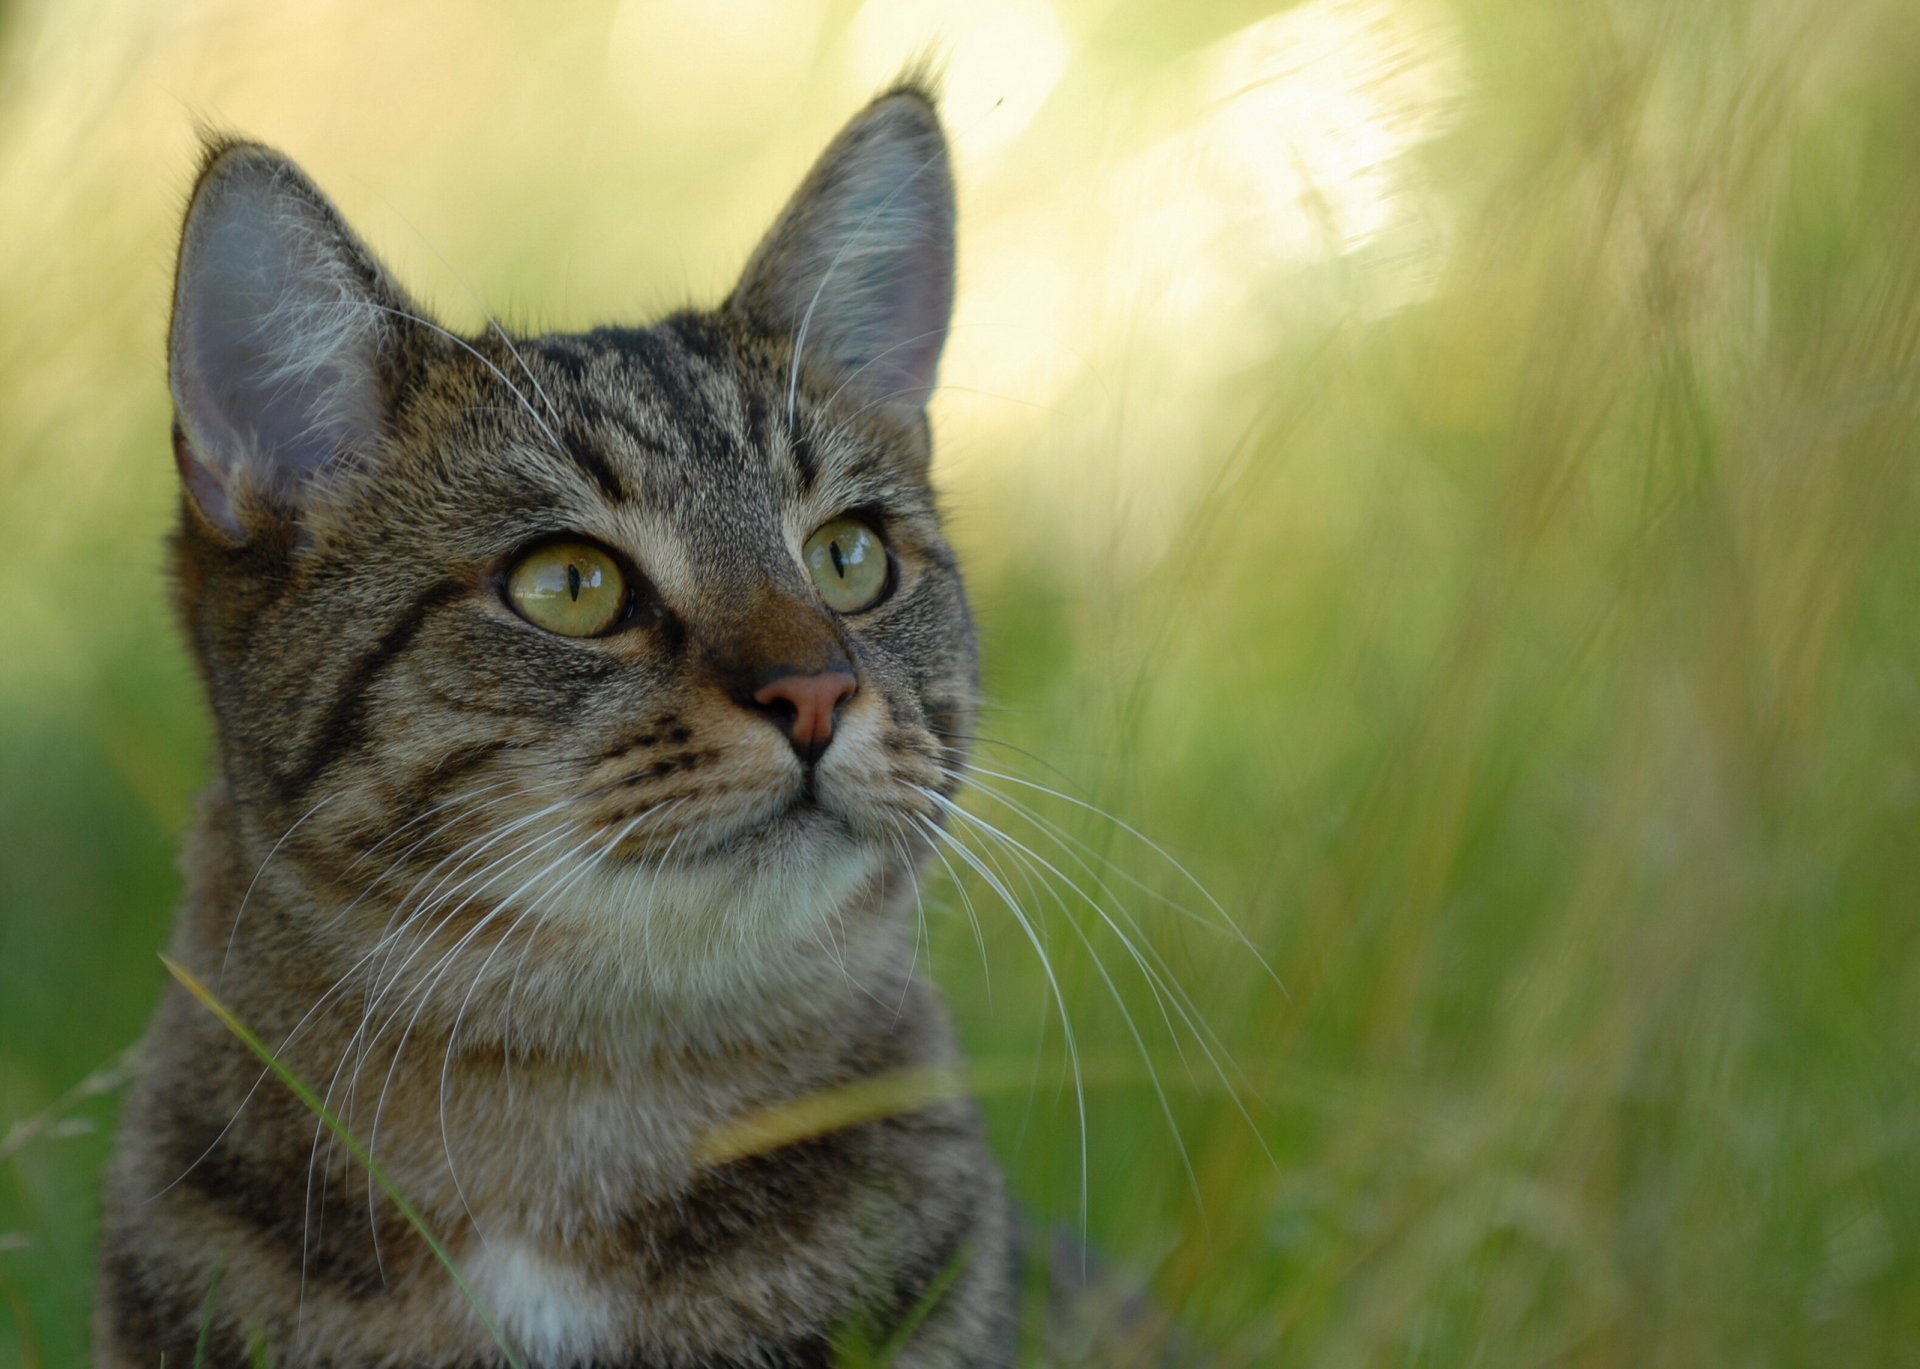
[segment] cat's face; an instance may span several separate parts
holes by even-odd
[[[178,549],[184,607],[212,698],[244,846],[332,974],[377,965],[426,1001],[518,987],[591,1016],[581,997],[722,997],[789,979],[869,938],[893,939],[938,800],[953,790],[975,703],[975,645],[961,583],[934,509],[924,408],[951,300],[951,187],[938,128],[922,98],[896,93],[857,118],[816,167],[722,308],[636,329],[529,338],[453,338],[406,299],[303,176],[275,154],[243,145],[212,154],[188,215],[172,343],[178,454],[189,497]]]

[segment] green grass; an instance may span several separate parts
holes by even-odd
[[[955,534],[972,573],[992,695],[982,765],[1054,786],[1125,819],[1201,879],[1259,952],[1167,908],[1211,909],[1167,859],[1086,808],[989,780],[1121,868],[1049,839],[983,793],[972,806],[1095,893],[1082,854],[1192,995],[1232,1062],[1230,1091],[1088,906],[1050,900],[1003,849],[999,877],[1039,918],[1085,1060],[1089,1234],[1233,1364],[1824,1365],[1911,1362],[1920,1327],[1920,403],[1920,30],[1900,3],[1538,4],[1491,0],[1392,10],[1438,111],[1395,162],[1391,221],[1351,249],[1274,247],[1271,205],[1192,187],[1223,170],[1177,140],[1219,113],[1218,48],[1262,13],[1121,4],[1061,7],[1069,65],[1033,123],[999,150],[966,151],[988,113],[949,109],[963,145],[963,313],[937,414]],[[198,107],[289,145],[449,317],[478,322],[464,276],[501,312],[572,327],[719,290],[803,162],[859,97],[843,70],[852,11],[831,6],[768,94],[714,69],[711,129],[622,105],[634,43],[591,6],[460,25],[430,6],[389,21],[87,9],[32,4],[0,15],[0,568],[13,610],[0,625],[0,1138],[0,1366],[80,1364],[110,1094],[62,1097],[120,1057],[159,994],[177,841],[207,766],[207,727],[165,607],[158,544],[172,507],[161,346],[170,239]],[[985,972],[957,892],[940,871],[931,959],[990,1088],[988,1119],[1022,1199],[1047,1221],[1080,1223],[1081,1140],[1060,1027],[1034,953],[977,871],[963,887],[987,927]],[[1293,210],[1334,237],[1351,230],[1336,183]],[[1320,80],[1304,107],[1337,128],[1346,87]],[[1379,72],[1356,89],[1415,99]],[[1278,136],[1263,175],[1296,165]]]

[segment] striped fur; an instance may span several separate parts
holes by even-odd
[[[900,1364],[1010,1364],[1015,1281],[1011,1217],[970,1101],[937,1101],[718,1164],[701,1157],[715,1129],[836,1087],[957,1060],[941,1003],[913,968],[915,873],[927,851],[908,815],[940,820],[916,784],[949,793],[976,707],[976,651],[967,603],[927,480],[931,440],[923,409],[951,292],[952,189],[931,102],[909,87],[876,100],[825,155],[725,305],[639,327],[540,337],[455,337],[425,319],[302,174],[277,153],[242,143],[211,148],[188,215],[174,328],[175,448],[186,491],[174,548],[179,604],[217,723],[221,777],[204,798],[172,953],[320,1093],[437,1233],[528,1365],[824,1366],[850,1331],[881,1339],[931,1305]],[[480,1316],[377,1184],[207,1011],[176,989],[150,1029],[110,1181],[95,1340],[104,1366],[244,1362],[259,1345],[275,1365],[483,1366],[506,1362]],[[516,616],[500,592],[504,570],[526,546],[560,534],[592,538],[631,562],[646,608],[628,628],[587,641],[550,635]],[[812,589],[798,552],[812,529],[852,510],[882,530],[897,560],[895,592],[870,613],[835,616]],[[748,698],[756,680],[850,660],[859,685],[813,773]]]

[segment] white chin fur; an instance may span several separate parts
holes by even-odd
[[[602,867],[580,879],[554,906],[550,922],[584,930],[588,940],[618,960],[617,976],[644,993],[675,1001],[737,995],[743,986],[771,985],[805,970],[808,962],[842,954],[849,910],[864,901],[886,863],[879,849],[836,832],[772,832],[746,849],[731,848],[660,866],[637,864]]]

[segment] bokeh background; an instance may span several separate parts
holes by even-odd
[[[417,293],[460,327],[576,328],[718,297],[806,163],[852,110],[918,53],[942,53],[964,215],[960,306],[935,411],[941,479],[986,636],[991,771],[959,834],[978,855],[929,881],[930,965],[952,997],[1014,1185],[1042,1218],[1089,1234],[1229,1365],[1808,1365],[1920,1363],[1920,80],[1920,24],[1909,0],[1303,0],[867,0],[590,0],[518,5],[409,0],[12,0],[0,5],[0,927],[0,1366],[81,1364],[99,1181],[115,1099],[111,1069],[159,994],[178,840],[208,766],[208,728],[167,605],[161,540],[174,508],[162,352],[170,260],[201,119],[271,140],[301,159]],[[1015,901],[1061,983],[1084,1086],[1085,1128],[1058,1011]]]

